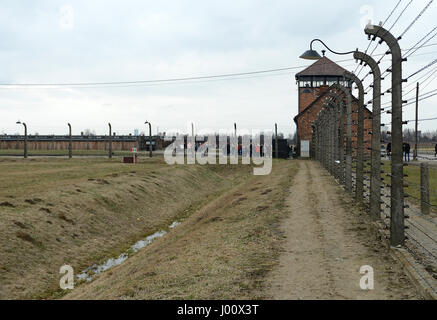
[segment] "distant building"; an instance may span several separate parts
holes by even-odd
[[[326,97],[329,96],[329,89],[334,84],[339,84],[351,90],[351,82],[343,77],[346,70],[326,57],[323,57],[304,70],[296,74],[296,78],[298,86],[298,115],[294,118],[297,128],[297,149],[298,155],[301,155],[301,151],[311,150],[312,130],[312,124],[323,106]],[[365,119],[364,124],[364,132],[365,152],[369,153],[370,143],[369,131],[371,132],[372,123],[371,118],[372,112],[365,107],[364,114]],[[357,121],[358,99],[352,95],[353,124],[352,129],[352,148],[356,151],[357,141],[356,135],[357,131]],[[342,93],[336,92],[340,95]]]
[[[68,135],[30,135],[27,137],[29,150],[68,150],[69,140],[70,139]],[[109,146],[109,137],[105,135],[103,136],[94,135],[90,136],[84,135],[74,135],[71,137],[73,150],[108,150]],[[149,137],[141,136],[136,137],[131,135],[126,136],[114,135],[112,138],[112,149],[115,151],[129,151],[136,147],[140,151],[144,151],[149,149]],[[24,135],[0,135],[0,150],[13,149],[18,150],[24,148]],[[152,136],[152,142],[153,150],[158,150],[162,149],[163,140],[158,136]]]

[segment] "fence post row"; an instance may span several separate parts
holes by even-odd
[[[426,215],[430,215],[430,205],[429,184],[429,176],[428,163],[421,163],[420,170],[420,190],[421,212]]]
[[[340,84],[333,84],[329,95],[331,99],[325,104],[313,123],[315,158],[345,185],[345,192],[352,193],[352,104],[351,91]],[[391,33],[380,26],[368,25],[364,31],[367,35],[375,40],[380,37],[379,43],[385,42],[390,50],[386,53],[392,55],[392,67],[386,71],[392,72],[391,93],[392,97],[391,136],[391,176],[390,231],[390,245],[395,246],[404,246],[405,242],[404,189],[404,165],[403,161],[402,110],[402,82],[407,81],[402,79],[402,62],[406,60],[402,58],[401,51],[397,40]],[[367,54],[356,51],[353,58],[370,67],[373,78],[372,120],[371,145],[370,212],[372,219],[376,220],[381,218],[381,191],[382,187],[381,152],[381,73],[377,62]],[[355,83],[359,91],[357,142],[356,197],[357,201],[362,201],[364,192],[364,117],[364,91],[362,83],[354,74],[347,72],[343,76]],[[429,214],[429,181],[427,165],[421,164],[421,208],[423,213]],[[346,108],[346,143],[344,143],[344,108]],[[333,90],[343,93],[337,95]],[[346,152],[344,152],[344,144],[346,144]],[[345,106],[342,100],[346,99]],[[337,165],[337,159],[341,162]]]
[[[346,192],[351,193],[352,191],[352,102],[351,95],[347,88],[339,84],[333,84],[332,87],[342,92],[346,98],[346,150],[345,173],[345,188]]]
[[[334,146],[335,150],[335,157],[334,161],[339,161],[334,163],[336,169],[335,174],[336,178],[342,183],[345,181],[343,180],[344,174],[344,129],[343,127],[345,122],[341,120],[344,116],[343,111],[343,107],[342,98],[334,92],[330,90],[329,96],[338,102],[333,101],[332,99],[328,102],[331,106],[335,107],[337,115],[335,121],[335,134],[334,132],[336,138]]]

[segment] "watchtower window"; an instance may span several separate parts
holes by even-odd
[[[326,79],[326,83],[329,87],[330,86],[339,82],[338,79],[339,81],[338,77],[327,77]]]
[[[311,82],[310,80],[307,80],[303,81],[299,81],[299,87],[311,87]]]
[[[345,80],[341,80],[340,82],[339,80],[340,85],[344,86],[345,87],[350,87],[350,82]]]
[[[316,79],[318,80],[314,80],[313,83],[313,87],[319,87],[323,85],[324,85],[324,80],[322,79]]]

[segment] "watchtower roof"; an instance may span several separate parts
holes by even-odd
[[[313,64],[308,67],[302,71],[296,74],[296,78],[303,76],[344,76],[345,69],[326,57],[322,57],[322,58],[318,60]]]

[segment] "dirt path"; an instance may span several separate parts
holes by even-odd
[[[284,220],[281,228],[285,236],[279,264],[270,274],[266,282],[268,295],[274,299],[416,299],[420,297],[399,265],[389,255],[387,250],[371,231],[366,214],[358,209],[351,198],[344,195],[344,191],[336,183],[317,163],[303,160],[291,187],[287,205],[289,209],[289,217]],[[361,276],[360,267],[364,265],[370,265],[374,270],[374,290],[361,290],[359,284]]]

